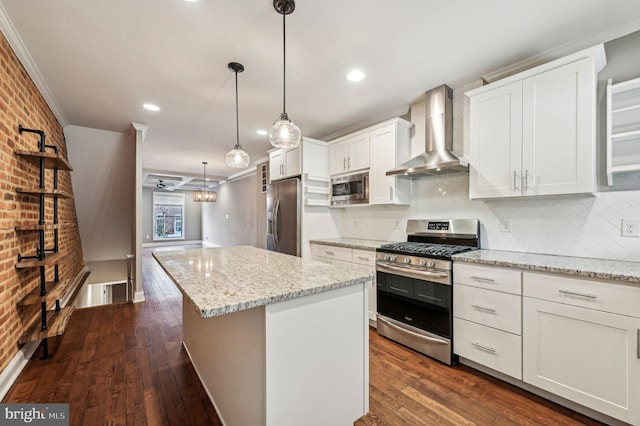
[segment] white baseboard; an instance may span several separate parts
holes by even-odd
[[[143,243],[142,246],[143,248],[152,247],[156,247],[176,245],[199,245],[204,243],[200,240],[175,240],[173,241],[153,242],[147,243]]]
[[[39,341],[29,342],[23,346],[5,368],[0,375],[0,400],[2,400],[5,396],[34,353],[37,349],[41,341],[40,339]]]
[[[221,246],[216,244],[204,241],[202,243],[203,246],[208,247],[214,248],[218,247],[222,247]]]
[[[142,289],[140,290],[135,292],[134,297],[134,303],[143,302],[145,299],[143,290]]]

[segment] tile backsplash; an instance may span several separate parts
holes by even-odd
[[[601,192],[593,196],[568,196],[553,198],[494,200],[486,201],[468,200],[468,174],[425,179],[417,179],[412,182],[412,206],[379,206],[347,208],[342,211],[341,236],[347,238],[360,238],[401,241],[406,239],[406,219],[447,218],[478,218],[481,225],[481,247],[490,249],[622,260],[640,261],[640,238],[621,237],[621,218],[640,218],[640,191]],[[504,219],[510,226],[510,232],[501,232],[501,223]]]

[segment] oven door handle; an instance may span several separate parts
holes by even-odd
[[[430,272],[401,267],[393,266],[383,261],[377,261],[377,271],[390,273],[399,275],[411,278],[432,278],[439,279],[448,278],[450,274],[446,273]]]
[[[389,327],[398,331],[409,334],[424,340],[434,343],[448,345],[449,343],[447,340],[439,339],[417,333],[402,327],[396,325],[379,316],[378,315],[377,320],[382,322]]]

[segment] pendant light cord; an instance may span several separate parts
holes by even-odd
[[[283,10],[282,17],[283,15],[283,113],[287,114],[286,113],[286,30],[285,19],[286,15]]]
[[[237,135],[236,149],[240,148],[239,139],[239,119],[238,98],[238,71],[235,71],[235,81],[236,101],[236,137]]]

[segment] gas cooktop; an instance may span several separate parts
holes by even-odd
[[[465,252],[477,249],[477,247],[458,245],[412,242],[411,242],[397,242],[399,243],[394,243],[382,245],[377,251],[388,253],[403,254],[418,256],[448,258],[456,254]]]

